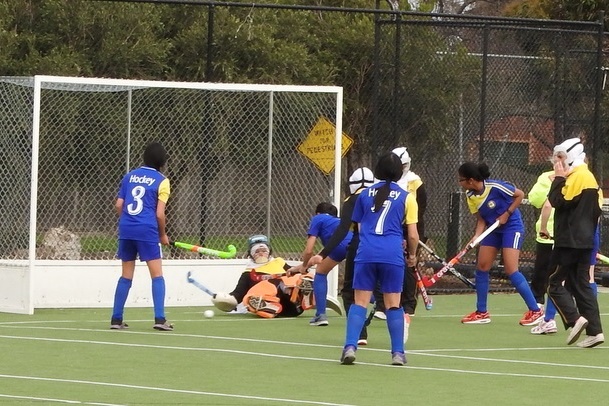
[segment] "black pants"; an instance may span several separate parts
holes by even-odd
[[[554,268],[550,266],[553,244],[543,243],[536,242],[536,255],[533,272],[531,280],[531,290],[538,304],[545,304],[545,297],[548,286],[549,277]]]
[[[555,267],[549,279],[549,296],[554,303],[563,321],[565,328],[573,327],[580,315],[588,319],[588,325],[586,329],[586,334],[592,336],[602,333],[602,328],[597,299],[589,282],[589,268],[592,249],[558,248],[553,249],[551,262]]]

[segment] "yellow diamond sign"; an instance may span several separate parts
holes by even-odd
[[[334,157],[336,145],[335,139],[336,127],[330,121],[323,117],[320,117],[303,142],[299,144],[297,149],[323,172],[328,175],[333,171],[335,164],[335,157]],[[341,157],[344,157],[354,142],[348,135],[343,132],[342,137]]]

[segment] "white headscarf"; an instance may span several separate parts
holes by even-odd
[[[373,173],[369,168],[365,167],[361,167],[356,169],[349,178],[349,182],[350,194],[354,194],[357,190],[363,187],[368,187],[374,185],[374,177]]]
[[[402,163],[403,167],[403,173],[405,174],[410,170],[411,162],[411,157],[410,157],[406,147],[399,147],[394,149],[393,148],[392,152],[399,157]]]

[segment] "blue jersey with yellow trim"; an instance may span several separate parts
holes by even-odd
[[[403,251],[403,224],[407,218],[411,218],[416,224],[417,218],[417,208],[414,196],[403,189],[394,182],[390,184],[391,192],[380,210],[374,212],[374,197],[378,190],[385,182],[381,182],[363,190],[360,194],[353,211],[352,220],[359,224],[359,236],[360,240],[355,259],[355,263],[379,263],[392,264],[405,266]],[[407,215],[407,210],[411,211]]]
[[[169,180],[161,173],[151,167],[140,167],[126,174],[121,182],[117,198],[124,200],[118,228],[119,239],[125,239],[154,242],[159,242],[158,222],[156,215],[158,200],[167,202],[170,192]]]
[[[494,180],[488,179],[483,181],[483,189],[482,193],[478,193],[469,189],[466,193],[467,202],[470,212],[474,214],[478,212],[484,220],[487,226],[495,222],[497,218],[507,211],[509,207],[513,202],[513,197],[516,189],[513,184],[500,180]],[[520,211],[517,208],[505,224],[497,229],[498,232],[513,231],[524,231],[524,225]]]

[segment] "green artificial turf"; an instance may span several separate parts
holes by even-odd
[[[518,321],[526,309],[518,294],[499,294],[488,297],[492,323],[485,325],[462,325],[459,318],[475,308],[475,295],[434,296],[434,308],[428,312],[422,307],[412,319],[407,350],[408,365],[404,367],[390,366],[389,338],[384,321],[374,320],[369,329],[369,345],[358,349],[356,363],[351,366],[340,365],[339,360],[345,333],[345,317],[330,312],[328,328],[308,326],[311,311],[295,319],[262,319],[249,315],[230,315],[216,311],[215,318],[207,319],[201,315],[206,308],[168,308],[166,317],[175,324],[174,332],[159,332],[152,329],[152,308],[127,308],[124,320],[131,326],[128,331],[109,331],[110,309],[39,309],[33,316],[0,314],[0,404],[31,405],[71,403],[105,405],[371,405],[516,405],[569,404],[604,404],[609,388],[609,343],[590,350],[566,345],[566,334],[560,327],[556,335],[532,336],[529,327],[518,326]],[[599,293],[604,325],[609,327],[609,294]]]

